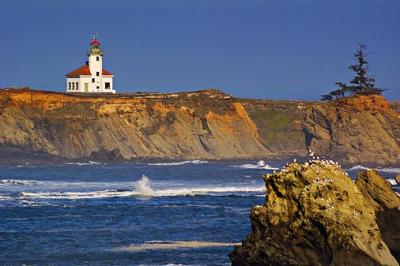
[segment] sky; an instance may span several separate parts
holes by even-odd
[[[154,91],[164,92],[187,91],[209,88],[217,88],[236,97],[275,99],[295,99],[314,100],[333,89],[337,81],[348,82],[353,76],[348,66],[353,63],[353,53],[359,43],[366,44],[369,50],[370,74],[377,80],[377,86],[386,89],[385,96],[395,100],[400,100],[400,0],[394,0],[117,0],[0,0],[0,87],[17,86],[27,86],[37,89],[65,91],[65,74],[84,64],[92,35],[97,32],[104,51],[104,68],[114,74],[114,87],[119,92]]]

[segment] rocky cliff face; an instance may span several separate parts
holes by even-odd
[[[176,159],[225,159],[248,158],[281,158],[305,156],[309,148],[321,155],[349,164],[364,163],[385,165],[392,164],[400,164],[400,117],[381,96],[364,96],[349,98],[340,102],[323,103],[292,101],[277,101],[236,99],[216,90],[171,94],[91,95],[70,95],[39,91],[15,90],[0,90],[0,160],[56,160],[90,158],[109,161],[127,160],[145,158]]]
[[[400,161],[400,114],[392,109],[387,101],[381,96],[363,96],[351,97],[335,102],[324,104],[313,104],[307,111],[304,122],[304,126],[306,143],[312,150],[331,158],[350,164],[359,163],[365,163],[381,165],[390,164],[398,164]]]
[[[13,90],[9,91],[3,90],[0,94],[0,142],[2,154],[25,154],[36,153],[71,159],[91,156],[106,157],[111,154],[124,159],[145,158],[204,158],[216,159],[262,157],[267,156],[271,153],[262,143],[254,123],[249,117],[242,104],[234,101],[229,96],[214,90],[177,94],[163,94],[120,96],[78,96],[27,90],[17,91]]]
[[[391,238],[379,222],[377,224],[378,209],[392,208],[398,205],[398,198],[393,191],[389,191],[390,196],[381,192],[387,188],[382,177],[366,178],[361,176],[357,186],[338,165],[324,161],[314,161],[303,164],[292,163],[278,173],[264,176],[266,187],[266,201],[264,205],[254,207],[251,211],[252,232],[240,246],[236,247],[231,256],[233,265],[398,265],[389,249],[398,249],[398,243],[394,242],[386,243],[385,240]],[[375,183],[373,185],[366,185],[367,181]],[[399,220],[390,220],[394,223],[399,224]]]

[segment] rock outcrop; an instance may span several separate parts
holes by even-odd
[[[319,154],[347,164],[370,164],[374,165],[400,164],[400,114],[392,109],[389,103],[382,96],[376,95],[367,96],[359,95],[324,104],[319,103],[311,105],[307,112],[304,123],[304,128],[306,135],[306,145]]]
[[[232,265],[398,265],[383,238],[377,222],[376,207],[364,194],[366,190],[359,188],[337,164],[316,160],[302,164],[292,163],[278,173],[270,174],[264,176],[266,187],[266,201],[264,205],[252,207],[251,213],[252,233],[234,251],[231,255]],[[374,193],[374,199],[379,198]]]
[[[378,225],[384,240],[395,257],[400,261],[400,199],[393,190],[391,185],[381,176],[374,170],[360,172],[355,183],[374,208],[376,213]]]

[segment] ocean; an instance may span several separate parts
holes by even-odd
[[[196,160],[162,163],[141,163],[107,164],[91,162],[49,166],[41,166],[26,164],[14,166],[0,166],[0,265],[201,265],[230,265],[228,254],[233,250],[233,246],[245,238],[251,229],[249,211],[252,206],[262,204],[265,196],[262,175],[281,167],[286,162],[280,161],[269,161],[265,163],[254,161],[203,161]],[[400,168],[379,168],[381,174],[394,184],[394,177],[400,173]],[[347,170],[352,177],[366,167],[357,165]]]

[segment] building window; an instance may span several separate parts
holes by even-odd
[[[95,78],[92,78],[92,83],[95,83]]]
[[[75,85],[74,87],[75,83],[72,82],[72,89],[73,91],[75,89]]]
[[[99,72],[96,72],[96,76],[99,76]]]
[[[99,89],[99,86],[96,86],[97,89]]]
[[[99,61],[99,56],[96,56],[96,61]]]
[[[68,82],[68,90],[71,90],[71,82]]]
[[[76,90],[80,89],[79,88],[78,82],[76,82]]]
[[[110,87],[110,82],[105,82],[105,89],[110,89],[111,85]]]

